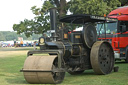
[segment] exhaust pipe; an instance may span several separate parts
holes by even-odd
[[[57,31],[57,16],[56,9],[55,8],[51,8],[50,11],[50,24],[51,30],[55,30],[55,35]]]

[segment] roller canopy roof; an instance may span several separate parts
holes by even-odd
[[[108,17],[113,18],[118,18],[116,19],[120,20],[124,21],[122,20],[127,21],[128,21],[128,6],[124,7],[121,7],[110,12],[108,16]]]
[[[91,22],[103,22],[107,20],[108,21],[113,21],[111,22],[116,21],[118,20],[115,19],[107,18],[99,16],[87,15],[88,14],[83,14],[81,15],[68,15],[64,17],[61,18],[60,21],[61,22],[69,23],[80,24]]]

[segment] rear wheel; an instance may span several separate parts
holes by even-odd
[[[102,41],[98,41],[96,42],[95,42],[91,50],[91,55],[90,56],[91,60],[91,64],[94,71],[95,72],[98,74],[102,74],[103,75],[111,73],[112,69],[113,71],[114,64],[115,62],[113,49],[111,45],[107,42]]]

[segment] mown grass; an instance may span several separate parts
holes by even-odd
[[[65,85],[75,85],[73,84],[78,85],[128,85],[128,64],[126,63],[118,62],[114,65],[119,66],[119,71],[117,72],[112,72],[111,74],[107,75],[97,75],[92,71],[94,70],[88,70],[83,73],[84,74],[76,75],[71,75],[67,73],[66,74],[64,81],[60,84]],[[26,50],[19,54],[16,52],[20,52],[19,50],[17,51],[12,51],[14,52],[10,55],[7,55],[4,53],[5,56],[4,57],[0,57],[0,85],[10,85],[10,84],[14,85],[15,83],[15,85],[22,84],[20,85],[24,84],[24,85],[28,84],[25,80],[22,73],[21,71],[20,73],[20,69],[22,69],[24,62],[24,61],[26,58],[26,52],[29,50]],[[7,51],[5,52],[9,52],[11,51]]]
[[[15,47],[17,48],[13,47],[2,47],[4,48],[0,47],[0,51],[20,51],[24,50],[22,51],[29,50],[33,50],[35,48],[31,47]],[[39,48],[38,46],[37,48]]]

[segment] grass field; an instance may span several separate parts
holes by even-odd
[[[11,85],[9,84],[15,85],[13,84],[17,85],[20,84],[20,85],[24,84],[24,85],[28,84],[25,80],[23,76],[22,72],[20,72],[20,69],[22,69],[24,62],[24,61],[26,58],[27,52],[29,49],[31,50],[34,48],[0,48],[0,85]],[[128,64],[122,62],[118,62],[114,65],[119,66],[119,72],[112,72],[111,74],[107,75],[97,75],[92,71],[94,70],[88,70],[83,73],[84,74],[76,75],[71,75],[67,73],[66,74],[64,81],[60,84],[65,85],[75,85],[73,84],[78,85],[128,85]]]

